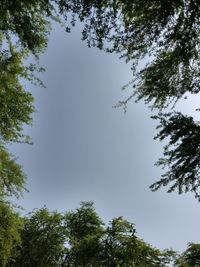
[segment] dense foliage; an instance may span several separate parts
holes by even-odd
[[[196,178],[199,176],[200,166],[200,141],[199,137],[200,129],[200,125],[197,123],[195,123],[192,117],[185,116],[181,113],[175,112],[176,113],[162,114],[153,118],[160,118],[160,125],[156,128],[161,128],[160,133],[154,138],[159,138],[161,141],[168,137],[170,142],[165,146],[164,150],[164,154],[165,158],[158,159],[157,165],[161,165],[163,168],[167,167],[170,169],[163,176],[162,174],[162,179],[151,186],[152,190],[156,190],[162,186],[166,185],[171,184],[170,188],[168,192],[171,192],[178,188],[180,194],[183,192],[187,192],[189,191],[194,192],[196,197],[200,200],[200,192],[199,194],[200,180]]]
[[[200,266],[200,244],[189,243],[188,246],[188,248],[179,256],[175,262],[175,266],[180,267],[188,267],[192,266],[196,267]]]
[[[178,254],[172,250],[166,250],[162,251],[153,247],[138,237],[134,224],[129,222],[122,217],[118,217],[111,220],[108,225],[103,222],[96,212],[92,202],[84,202],[74,211],[70,211],[63,213],[49,211],[46,207],[33,211],[22,218],[16,213],[5,203],[0,203],[0,267],[65,267],[76,266],[83,267],[88,266],[95,267],[126,267],[130,266],[135,267],[163,267],[168,266],[172,262],[174,266],[181,267],[200,266],[200,244],[189,243],[188,248],[182,254]]]
[[[19,246],[21,242],[20,233],[21,230],[23,225],[22,222],[22,218],[19,217],[19,216],[8,204],[0,202],[0,266],[3,267],[8,265],[17,255],[15,250],[17,246]]]
[[[14,248],[12,257],[7,263],[0,266],[17,267],[43,267],[86,266],[96,267],[121,266],[136,266],[140,267],[147,266],[151,267],[167,266],[167,263],[170,262],[174,253],[173,251],[161,251],[152,247],[140,239],[135,234],[135,229],[134,225],[125,220],[121,217],[113,219],[107,227],[97,215],[92,202],[84,202],[77,210],[61,214],[57,212],[51,212],[45,208],[33,212],[23,219],[24,223],[21,233],[21,244]]]

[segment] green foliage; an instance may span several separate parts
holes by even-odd
[[[135,233],[136,231],[134,225],[121,217],[113,219],[110,224],[105,233],[103,244],[103,260],[104,266],[134,266],[143,267],[147,266],[149,267],[158,266],[156,267],[166,266],[172,259],[173,251],[168,250],[162,252],[158,249],[156,249],[137,237],[136,237]]]
[[[119,218],[114,218],[110,223],[110,224],[106,230],[105,233],[103,240],[103,250],[102,261],[104,264],[104,266],[134,266],[133,264],[137,256],[136,247],[136,237],[134,236],[135,230],[132,223],[130,223],[122,218],[123,217],[117,217]]]
[[[200,125],[193,121],[192,117],[185,116],[180,113],[175,112],[175,113],[162,114],[152,118],[160,119],[160,124],[157,128],[161,129],[159,133],[156,138],[159,138],[161,141],[166,138],[169,138],[169,143],[165,147],[164,154],[165,158],[158,159],[157,165],[161,165],[163,168],[168,167],[169,169],[166,173],[162,175],[162,179],[151,186],[151,189],[154,191],[158,189],[162,186],[166,186],[171,184],[168,192],[171,192],[177,189],[179,193],[186,192],[190,191],[195,193],[195,195],[200,201],[199,185],[200,187],[200,179],[199,175],[200,169],[200,140],[199,142]]]
[[[188,247],[185,252],[182,253],[176,261],[175,264],[175,266],[180,267],[190,267],[194,266],[195,267],[199,267],[200,265],[200,244],[190,243],[189,242]]]
[[[23,125],[30,125],[32,121],[31,117],[34,110],[33,103],[33,97],[31,93],[26,90],[23,84],[24,79],[32,82],[41,84],[40,80],[34,76],[34,70],[38,71],[42,70],[32,63],[27,67],[24,62],[26,58],[33,54],[37,59],[40,53],[46,48],[50,29],[50,20],[53,19],[56,13],[52,1],[29,1],[25,0],[21,1],[10,1],[5,0],[1,1],[0,14],[0,104],[1,108],[0,119],[0,142],[29,142],[29,138],[23,135]]]
[[[159,250],[152,247],[135,236],[135,229],[133,224],[125,220],[121,217],[115,218],[111,221],[108,227],[104,227],[104,225],[96,213],[92,202],[83,202],[80,208],[73,212],[66,213],[65,218],[65,223],[68,233],[68,237],[69,247],[66,254],[65,261],[66,266],[91,266],[112,267],[123,266],[121,267],[134,266],[143,267],[147,266],[151,267],[155,266],[159,267],[164,266],[171,260],[171,255],[169,251],[162,252]]]
[[[7,266],[7,262],[12,262],[16,256],[16,255],[15,251],[16,247],[20,245],[20,232],[22,228],[22,220],[16,212],[14,212],[10,205],[0,202],[0,266],[3,267]]]
[[[62,260],[64,253],[64,244],[66,240],[66,233],[65,229],[62,224],[62,215],[57,212],[50,212],[45,208],[32,212],[24,221],[24,225],[23,229],[21,233],[21,245],[18,249],[19,256],[15,259],[14,267],[52,267],[61,266]]]
[[[33,111],[33,105],[32,107],[33,98],[31,94],[27,92],[26,93],[20,84],[19,78],[24,76],[24,68],[21,61],[21,56],[17,53],[12,55],[8,55],[8,51],[3,51],[0,55],[0,103],[1,107],[0,120],[0,135],[1,141],[18,141],[22,137],[21,134],[23,123],[27,124],[31,124],[31,119],[30,115]]]
[[[23,80],[26,79],[34,82],[35,80],[33,75],[34,67],[30,68],[25,66],[24,61],[32,52],[35,56],[45,48],[47,39],[46,37],[47,27],[46,19],[43,15],[44,11],[41,12],[42,5],[46,8],[45,2],[31,1],[8,1],[2,0],[0,7],[0,105],[1,109],[0,116],[0,266],[3,267],[12,264],[13,259],[17,256],[17,247],[19,247],[21,238],[20,233],[22,226],[22,220],[7,201],[7,197],[14,196],[19,197],[25,185],[25,175],[22,170],[21,166],[17,163],[15,158],[5,148],[7,143],[16,142],[30,142],[29,137],[23,134],[23,129],[24,125],[30,125],[32,121],[31,116],[34,110],[33,103],[33,98],[32,94],[26,91],[23,85]]]
[[[5,204],[0,204],[0,266],[5,267],[68,267],[72,266],[87,267],[125,267],[129,266],[136,267],[165,267],[172,259],[173,251],[162,251],[154,248],[142,240],[135,236],[135,227],[129,222],[121,217],[114,218],[106,228],[97,214],[95,210],[92,202],[83,202],[80,207],[74,211],[64,213],[64,215],[57,212],[51,212],[46,208],[39,209],[34,211],[24,218],[19,218],[19,216],[11,210],[9,206]]]
[[[29,18],[29,23],[21,18],[30,15],[29,9],[30,1],[15,1],[14,5],[12,1],[2,1],[0,9],[1,18],[0,21],[0,104],[1,108],[0,117],[0,197],[12,196],[14,195],[18,197],[24,188],[25,182],[25,176],[20,165],[16,163],[16,159],[7,151],[5,147],[6,143],[17,142],[25,142],[30,143],[30,138],[22,133],[24,125],[29,125],[33,122],[31,117],[34,110],[33,103],[33,97],[31,93],[25,90],[23,84],[23,80],[26,79],[34,82],[35,81],[33,73],[35,69],[35,67],[31,65],[26,67],[24,63],[25,58],[29,55],[30,51],[34,53],[38,44],[35,40],[32,47],[29,42],[34,40],[31,36],[31,27],[35,27],[35,33],[43,36],[43,33],[39,33],[39,28],[36,31],[37,23]],[[28,35],[23,32],[23,27],[27,27]],[[25,2],[28,6],[25,12]]]
[[[23,142],[30,143],[30,138],[23,134],[23,126],[32,124],[32,113],[34,112],[33,101],[33,97],[31,93],[27,91],[23,84],[24,79],[36,83],[41,83],[34,75],[34,71],[37,70],[37,66],[33,64],[26,66],[24,62],[27,57],[32,53],[36,56],[46,47],[47,41],[47,35],[49,31],[48,24],[48,18],[52,16],[50,9],[53,11],[53,6],[46,1],[8,1],[2,0],[0,10],[0,105],[1,109],[0,116],[0,198],[13,195],[18,196],[24,188],[25,176],[20,166],[16,162],[15,158],[5,149],[5,144],[13,142]]]
[[[83,202],[80,207],[74,212],[66,212],[64,221],[68,234],[68,241],[70,249],[68,251],[65,258],[66,266],[98,266],[99,258],[99,254],[101,250],[101,238],[104,231],[103,227],[103,223],[97,214],[95,210],[92,202]]]
[[[15,158],[2,146],[0,146],[0,200],[2,200],[6,197],[15,195],[13,196],[19,197],[20,194],[24,188],[25,184],[25,175],[22,170],[21,166],[15,162]]]
[[[31,125],[31,116],[34,110],[33,103],[33,97],[31,93],[27,92],[22,84],[22,79],[26,79],[33,82],[38,79],[34,77],[33,73],[36,68],[32,63],[29,67],[26,67],[24,62],[26,58],[32,54],[37,57],[46,47],[47,43],[47,38],[50,28],[49,18],[53,18],[53,13],[54,9],[52,5],[49,1],[11,1],[1,0],[0,15],[0,104],[1,108],[0,121],[0,138],[1,142],[20,141],[29,141],[26,136],[23,136],[23,125]]]
[[[24,218],[19,219],[16,214],[10,212],[4,223],[0,222],[3,229],[0,233],[4,232],[2,246],[0,251],[7,251],[7,254],[3,253],[3,263],[2,267],[66,267],[74,266],[85,267],[116,267],[120,266],[125,267],[129,266],[138,267],[164,267],[170,262],[173,252],[169,251],[161,251],[152,247],[139,238],[135,236],[135,229],[134,225],[121,217],[114,218],[106,228],[104,224],[97,214],[92,202],[83,202],[79,208],[74,211],[66,212],[64,215],[57,212],[51,212],[46,208],[34,211]],[[6,217],[2,215],[3,220]]]
[[[101,220],[96,213],[92,202],[83,202],[82,201],[80,209],[79,207],[75,212],[70,212],[66,213],[65,218],[66,228],[70,229],[69,236],[73,236],[73,239],[78,241],[85,236],[92,234],[90,233],[99,232],[101,229],[102,222]]]

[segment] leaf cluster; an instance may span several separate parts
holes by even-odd
[[[196,267],[200,266],[200,244],[190,243],[189,242],[187,249],[177,258],[175,262],[175,266],[180,267],[192,267],[192,266]]]
[[[200,179],[199,175],[200,169],[200,141],[199,137],[200,129],[200,125],[194,122],[193,118],[189,117],[177,112],[172,113],[162,114],[153,118],[155,119],[159,118],[160,124],[157,128],[161,129],[159,133],[155,138],[162,140],[169,138],[169,143],[165,146],[164,151],[164,155],[165,157],[158,160],[157,165],[161,165],[164,169],[166,167],[169,169],[166,173],[162,175],[162,179],[151,186],[151,189],[154,191],[161,187],[166,185],[171,184],[170,188],[167,192],[171,192],[177,189],[180,194],[183,192],[194,192],[196,197],[200,200],[200,195],[199,191],[200,183]]]

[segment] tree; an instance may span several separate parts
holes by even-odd
[[[15,261],[11,267],[60,267],[62,263],[64,255],[65,250],[66,232],[62,223],[63,215],[57,212],[49,212],[46,208],[42,208],[42,209],[32,212],[29,216],[24,218],[24,226],[21,232],[21,244],[18,248],[18,255],[15,260]]]
[[[47,16],[48,8],[47,2],[43,1],[38,1],[36,2],[23,0],[25,1],[16,1],[12,2],[8,1],[4,1],[1,3],[0,14],[0,85],[0,103],[1,107],[0,122],[0,142],[13,142],[30,141],[22,134],[24,124],[29,125],[32,123],[31,116],[34,110],[33,103],[33,95],[25,89],[23,85],[23,80],[26,79],[33,82],[40,82],[33,74],[36,69],[40,72],[40,68],[33,64],[26,66],[25,59],[32,54],[37,58],[40,52],[44,50],[47,42],[48,22]]]
[[[192,266],[196,267],[200,266],[200,244],[190,243],[189,242],[188,247],[185,252],[182,253],[178,258],[175,263],[175,266],[180,267],[192,267]]]
[[[4,201],[6,197],[14,196],[19,197],[25,185],[25,179],[26,177],[22,170],[21,166],[15,162],[15,158],[2,146],[0,146],[0,178],[1,176],[0,183],[0,201]]]
[[[116,266],[116,267],[120,266],[124,267],[129,266],[133,266],[143,267],[147,266],[152,267],[162,267],[166,266],[172,259],[174,252],[169,250],[164,251],[154,248],[136,236],[136,231],[134,225],[121,217],[113,219],[108,227],[105,232],[103,240],[103,247],[102,260],[103,266],[109,266],[111,267]]]
[[[151,186],[151,189],[154,191],[165,185],[171,184],[170,188],[167,192],[171,192],[178,188],[179,193],[186,192],[190,191],[195,193],[195,195],[200,201],[200,194],[199,190],[200,186],[199,174],[200,168],[200,148],[199,143],[200,125],[197,123],[195,123],[192,117],[185,116],[180,113],[176,112],[172,114],[162,114],[159,116],[160,124],[157,128],[161,128],[160,133],[155,137],[160,139],[161,141],[166,138],[169,138],[169,144],[165,146],[164,150],[164,154],[165,158],[158,159],[157,165],[160,165],[164,168],[169,166],[169,171],[162,175],[162,179]],[[153,117],[158,119],[158,116]]]
[[[136,247],[136,239],[135,234],[134,236],[135,230],[133,224],[125,220],[121,217],[117,217],[119,218],[114,218],[110,223],[105,232],[103,239],[103,246],[102,261],[105,267],[106,266],[134,266],[133,264],[137,256]]]
[[[80,208],[76,209],[76,211],[72,212],[67,212],[65,215],[65,226],[68,232],[68,239],[69,249],[66,255],[65,262],[66,266],[100,266],[99,263],[100,258],[99,256],[101,249],[101,239],[104,233],[103,223],[97,214],[94,208],[94,204],[91,202],[82,202]]]
[[[38,0],[37,2],[33,1],[29,1],[25,0],[12,2],[5,0],[3,0],[1,4],[0,15],[1,19],[0,28],[2,39],[10,35],[15,36],[15,41],[21,49],[27,49],[32,53],[36,55],[45,49],[47,42],[47,38],[50,28],[50,24],[49,19],[53,18],[53,14],[54,9],[53,5],[53,1]]]
[[[14,210],[8,204],[1,202],[0,203],[0,266],[5,267],[8,263],[13,261],[16,256],[16,247],[20,245],[21,241],[20,237],[20,233],[23,225],[23,222],[18,213],[14,212]]]
[[[25,175],[22,170],[21,166],[17,163],[15,158],[9,153],[6,147],[6,143],[17,142],[23,142],[30,143],[30,138],[26,135],[23,134],[23,130],[24,124],[29,125],[33,122],[31,116],[34,110],[33,103],[33,95],[25,89],[22,82],[24,78],[34,82],[40,81],[34,77],[33,73],[36,68],[32,63],[30,66],[25,66],[24,61],[31,51],[36,54],[36,52],[40,50],[33,47],[38,46],[40,41],[34,42],[32,47],[27,38],[31,36],[31,27],[26,19],[23,23],[23,19],[19,16],[28,16],[28,9],[25,11],[22,7],[23,5],[21,1],[15,1],[15,5],[9,1],[3,1],[1,4],[0,13],[1,17],[0,22],[0,104],[1,108],[0,117],[0,197],[11,196],[19,196],[25,188]],[[30,31],[28,37],[21,27],[22,25]],[[35,21],[31,21],[31,23],[36,23]],[[34,24],[35,27],[38,24]],[[34,39],[28,39],[32,41]]]
[[[23,84],[24,79],[40,84],[40,81],[34,75],[35,70],[42,71],[37,65],[33,64],[26,66],[25,59],[32,53],[36,58],[45,47],[47,40],[46,34],[48,25],[45,13],[47,14],[48,8],[45,1],[36,2],[32,1],[10,1],[2,0],[0,8],[0,109],[1,107],[0,116],[0,216],[0,265],[4,267],[13,255],[13,248],[20,243],[20,232],[21,222],[13,207],[10,203],[8,197],[19,197],[25,188],[25,180],[26,176],[23,171],[21,166],[17,162],[14,156],[8,152],[7,145],[13,142],[23,142],[30,143],[30,138],[23,133],[24,125],[30,125],[32,121],[31,117],[34,110],[33,101],[33,97],[31,93],[27,91]]]
[[[22,170],[21,166],[15,162],[15,160],[11,154],[0,144],[0,266],[5,267],[9,263],[13,261],[16,256],[16,247],[20,245],[21,241],[20,233],[23,225],[23,221],[22,219],[8,200],[9,197],[14,196],[18,197],[20,196],[25,185],[25,175]]]
[[[41,84],[39,79],[33,75],[35,70],[42,71],[36,64],[25,65],[25,59],[32,54],[37,58],[40,52],[44,50],[47,42],[47,33],[49,30],[47,17],[51,14],[47,14],[49,9],[47,1],[10,1],[2,0],[0,7],[0,105],[1,109],[0,116],[0,266],[4,267],[12,263],[13,258],[17,256],[18,251],[16,249],[20,244],[22,221],[8,200],[8,197],[13,196],[19,197],[22,192],[25,188],[25,175],[22,170],[21,166],[17,163],[15,158],[7,150],[7,144],[13,142],[23,142],[30,143],[29,137],[23,134],[23,129],[24,125],[30,125],[32,121],[31,117],[34,110],[33,103],[33,97],[31,93],[27,91],[23,84],[25,78],[34,83]]]
[[[135,236],[135,229],[134,225],[121,217],[115,218],[111,221],[108,227],[105,227],[95,210],[92,202],[83,202],[80,207],[74,212],[65,213],[65,225],[68,232],[68,248],[63,266],[86,266],[90,267],[97,266],[106,267],[131,266],[146,267],[144,266],[155,267],[164,267],[171,261],[172,251],[161,251],[152,247]]]
[[[11,210],[9,206],[4,203],[0,206],[0,217],[2,221],[0,223],[0,266],[5,267],[68,267],[73,266],[86,267],[108,267],[130,266],[147,267],[165,267],[170,262],[174,252],[168,250],[164,251],[154,248],[142,240],[135,236],[136,231],[134,225],[121,217],[115,218],[106,227],[96,212],[92,202],[83,202],[79,208],[74,211],[67,212],[64,214],[57,212],[51,212],[46,208],[35,210],[24,217],[19,217],[19,215]]]

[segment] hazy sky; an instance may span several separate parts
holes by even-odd
[[[96,49],[89,49],[80,39],[79,29],[75,28],[71,34],[67,34],[59,26],[55,26],[50,37],[49,45],[45,54],[41,56],[41,62],[47,71],[41,76],[48,88],[44,89],[25,85],[32,90],[35,97],[35,105],[38,112],[34,114],[33,127],[25,129],[31,136],[35,144],[31,146],[19,144],[14,145],[12,149],[27,174],[27,187],[29,191],[19,203],[29,211],[46,205],[49,209],[63,211],[74,209],[78,207],[80,202],[90,200],[94,201],[98,214],[107,222],[116,216],[123,216],[130,221],[135,223],[138,236],[155,246],[162,249],[171,247],[177,250],[184,250],[188,242],[199,242],[200,205],[191,193],[180,197],[177,193],[167,194],[164,189],[153,194],[148,188],[150,184],[160,177],[161,170],[153,165],[162,153],[162,144],[152,139],[156,133],[156,122],[150,119],[152,113],[142,102],[138,104],[130,101],[126,115],[122,109],[111,108],[119,101],[123,99],[132,91],[122,92],[121,87],[131,80],[130,66],[126,64],[115,55],[106,54]],[[197,99],[181,104],[180,108],[185,112],[193,114]]]

